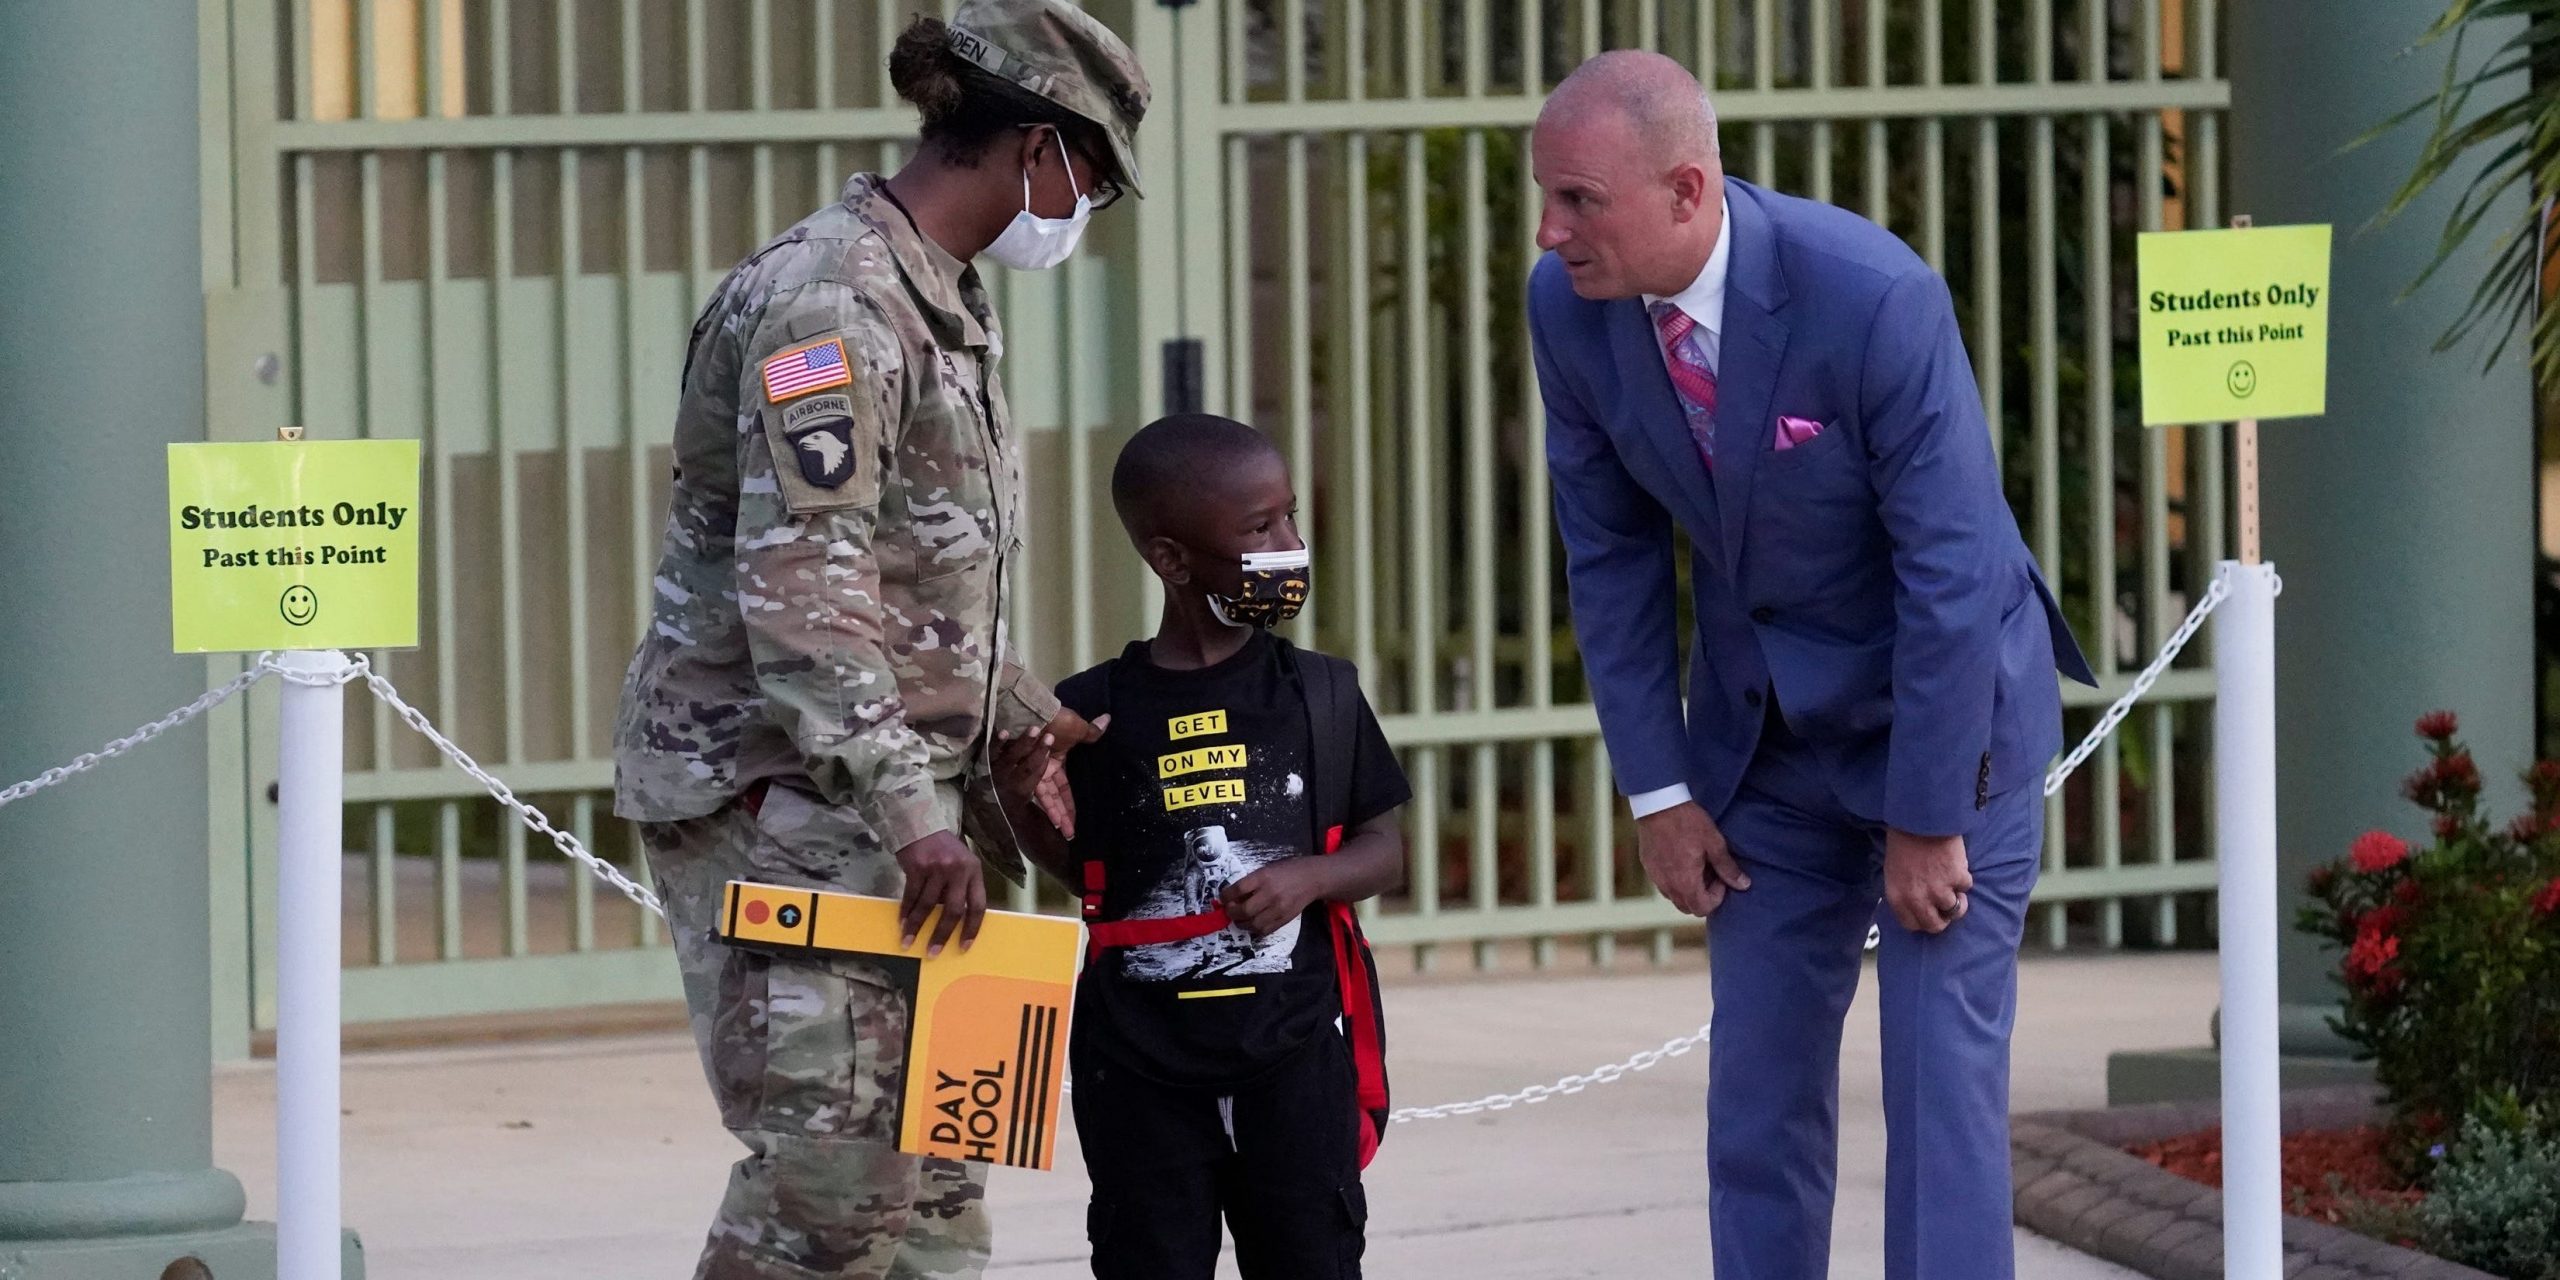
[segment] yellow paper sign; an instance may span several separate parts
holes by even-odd
[[[415,440],[173,444],[168,449],[174,650],[182,653],[281,649],[375,649],[415,647],[419,642],[420,451]]]
[[[924,958],[925,936],[902,952],[896,900],[733,880],[726,887],[719,933],[731,943],[865,954],[882,959],[913,1001],[897,1149],[916,1155],[1045,1169],[1052,1166],[1082,928],[1071,919],[989,910],[973,947]]]
[[[2141,234],[2137,246],[2143,423],[2154,425],[2313,416],[2325,413],[2332,229],[2326,225],[2290,226]]]

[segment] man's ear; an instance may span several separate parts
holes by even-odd
[[[1153,571],[1168,584],[1176,586],[1189,586],[1192,577],[1182,547],[1170,537],[1158,536],[1146,539],[1140,546],[1140,554]]]
[[[1675,221],[1684,222],[1695,220],[1709,201],[1716,181],[1708,166],[1691,162],[1680,164],[1671,170],[1669,177],[1673,198],[1673,213]]]

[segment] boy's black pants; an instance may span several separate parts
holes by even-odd
[[[1266,1075],[1224,1100],[1214,1092],[1175,1089],[1142,1078],[1095,1054],[1076,1063],[1071,1102],[1093,1189],[1088,1224],[1096,1280],[1212,1280],[1220,1247],[1221,1216],[1234,1237],[1243,1280],[1358,1280],[1365,1241],[1366,1201],[1359,1179],[1355,1079],[1349,1049],[1329,1028]]]

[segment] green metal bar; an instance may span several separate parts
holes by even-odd
[[[1433,350],[1427,272],[1427,139],[1416,131],[1404,135],[1403,278],[1405,331],[1402,352],[1407,381],[1405,526],[1408,534],[1406,561],[1409,711],[1426,717],[1435,709],[1437,672],[1434,556],[1435,500],[1430,480],[1437,474],[1433,456],[1437,419],[1432,401]],[[1429,915],[1439,910],[1440,816],[1445,793],[1440,783],[1441,752],[1426,749],[1415,754],[1416,881],[1413,896],[1417,911]],[[1436,957],[1426,948],[1415,952],[1416,967],[1430,969]],[[1420,73],[1418,44],[1408,69],[1417,77]],[[1408,0],[1408,15],[1419,14],[1418,0]]]
[[[595,878],[582,867],[564,862],[571,886],[572,933],[571,950],[582,952],[595,950]],[[572,801],[571,832],[581,846],[593,850],[597,797],[592,793],[581,793]]]
[[[1353,464],[1350,481],[1352,616],[1352,650],[1357,668],[1364,673],[1378,671],[1378,614],[1379,580],[1377,557],[1368,550],[1378,546],[1376,472],[1378,459],[1372,414],[1371,292],[1369,158],[1369,136],[1355,132],[1345,139],[1342,184],[1349,213],[1344,224],[1344,340],[1335,350],[1335,377],[1343,388]]]
[[[1775,0],[1755,0],[1752,48],[1753,62],[1751,91],[1723,96],[1718,107],[1730,120],[1752,121],[1746,109],[1749,93],[1768,98],[1775,96],[1777,28]],[[1776,184],[1776,131],[1768,119],[1753,121],[1751,180],[1766,185]]]
[[[1316,478],[1312,279],[1308,136],[1297,132],[1284,141],[1283,282],[1286,335],[1286,405],[1288,446],[1301,501],[1298,523],[1301,536],[1311,548],[1317,545],[1328,516],[1314,499]],[[1309,597],[1293,627],[1311,645],[1322,635],[1323,600],[1320,594]],[[1304,76],[1299,75],[1296,90],[1304,91]]]
[[[1542,712],[1555,706],[1551,576],[1552,508],[1546,456],[1547,425],[1533,367],[1522,360],[1517,394],[1523,421],[1519,499],[1522,526],[1524,682],[1529,709]],[[1557,905],[1558,865],[1556,739],[1540,738],[1530,746],[1530,857],[1532,902],[1544,909]],[[1521,256],[1521,279],[1539,257],[1535,241],[1541,195],[1530,166],[1520,164],[1516,197],[1523,215],[1523,235],[1515,244]],[[1556,942],[1551,935],[1534,939],[1532,961],[1539,970],[1554,967]],[[1527,137],[1518,138],[1518,154],[1528,155]]]
[[[2114,635],[2117,607],[2115,398],[2112,263],[2111,153],[2108,117],[2083,117],[2086,136],[2083,175],[2083,323],[2086,331],[2087,499],[2096,667],[2102,677],[2114,674],[2118,662]],[[2122,748],[2112,734],[2096,757],[2091,821],[2100,867],[2112,869],[2122,864],[2121,802]],[[2112,899],[2100,906],[2101,944],[2112,950],[2123,945],[2123,904]],[[2103,13],[2093,16],[2094,33],[2103,49]],[[2089,64],[2103,75],[2104,57],[2095,57]]]
[[[669,1001],[681,998],[676,970],[664,956],[625,948],[584,953],[549,954],[514,958],[475,958],[447,963],[349,971],[343,985],[343,1009],[348,1024],[535,1011],[580,1005]]]
[[[1976,331],[1972,336],[1978,387],[1983,396],[1995,454],[2005,465],[2006,439],[2001,263],[1999,141],[1997,120],[1985,114],[1976,123],[1973,223],[1974,227]],[[1996,0],[1975,0],[1974,33],[1974,87],[1977,91],[2006,95],[2015,91],[1997,89]]]
[[[567,146],[583,147],[887,141],[913,135],[912,116],[901,109],[877,108],[748,112],[601,113],[575,116],[477,116],[409,121],[284,122],[275,126],[277,148],[286,154],[393,149],[486,150]],[[1835,86],[1822,92],[1769,86],[1731,90],[1716,97],[1719,118],[1730,122],[2008,117],[2156,109],[2227,110],[2230,86],[2218,81],[2180,79],[2149,85],[2131,81],[2032,88],[2016,85]],[[1242,102],[1201,108],[1224,133],[1383,131],[1447,128],[1518,128],[1533,124],[1544,99],[1536,95],[1492,95],[1479,98],[1440,96],[1356,101]]]
[[[1869,219],[1881,225],[1891,226],[1889,182],[1889,139],[1887,122],[1871,119],[1865,127],[1864,164],[1865,193]],[[1871,88],[1885,87],[1889,82],[1885,35],[1885,0],[1866,0],[1863,10],[1866,85]]]
[[[597,113],[572,116],[521,116],[493,115],[396,121],[286,122],[276,126],[277,145],[284,153],[442,148],[462,151],[569,146],[600,148],[633,145],[699,145],[881,141],[914,135],[913,113],[900,108],[775,111],[769,115],[738,111]]]
[[[624,866],[625,873],[645,888],[655,890],[655,881],[645,854],[645,844],[637,824],[625,823],[624,827],[628,842],[629,856]],[[635,944],[642,948],[653,948],[663,943],[660,918],[654,913],[642,909],[633,911]]]
[[[307,121],[314,115],[314,89],[318,59],[312,31],[311,0],[294,0],[290,3],[292,40],[285,71],[293,87],[292,117],[297,121]]]
[[[1409,99],[1419,100],[1429,96],[1425,75],[1426,32],[1429,28],[1422,0],[1405,0],[1404,13],[1405,18],[1403,47],[1405,78],[1405,96]]]
[[[2060,545],[2059,350],[2056,266],[2049,253],[2036,255],[2030,266],[2030,329],[2032,345],[2032,425],[2035,473],[2033,522],[2035,553],[2048,579],[2059,581],[2063,577]],[[2028,166],[2030,242],[2049,247],[2057,242],[2053,124],[2049,117],[2037,117],[2029,122]],[[2058,795],[2046,801],[2045,854],[2047,871],[2058,871],[2066,865],[2064,806]],[[2058,905],[2044,912],[2048,945],[2058,949],[2067,944],[2067,917]],[[2049,59],[2040,62],[2049,73]]]
[[[511,810],[493,804],[489,809],[501,832],[501,882],[504,905],[505,954],[511,957],[530,954],[527,870],[526,828]]]
[[[1585,739],[1585,762],[1582,801],[1586,826],[1583,855],[1586,876],[1590,884],[1589,906],[1608,906],[1619,901],[1616,886],[1615,830],[1616,800],[1606,749],[1596,736]],[[1606,969],[1615,963],[1616,938],[1604,932],[1592,938],[1591,953],[1594,964]]]
[[[1922,254],[1932,268],[1943,273],[1946,267],[1948,229],[1945,160],[1946,121],[1933,117],[1920,122],[1923,158],[1922,179]],[[1921,0],[1921,84],[1934,90],[1945,84],[1943,0]]]
[[[1836,56],[1832,27],[1832,0],[1808,0],[1809,90],[1821,94],[1832,93],[1833,65]],[[1835,127],[1829,119],[1812,123],[1811,178],[1807,193],[1818,202],[1829,203],[1833,200]]]
[[[1249,422],[1255,414],[1252,299],[1253,283],[1252,260],[1254,211],[1250,180],[1250,140],[1240,135],[1228,139],[1224,147],[1229,231],[1225,239],[1227,250],[1226,275],[1228,409],[1229,415]]]
[[[460,802],[448,800],[438,806],[438,835],[437,858],[438,884],[438,958],[449,961],[463,956],[462,887],[460,881],[461,845]]]
[[[2142,461],[2144,653],[2158,653],[2170,630],[2169,462],[2166,431],[2144,429]],[[2170,706],[2154,704],[2146,715],[2153,764],[2147,832],[2150,860],[2155,865],[2172,865],[2177,855],[2176,806],[2177,761],[2176,714]],[[2138,157],[2136,165],[2139,231],[2163,230],[2164,214],[2161,181],[2165,155],[2163,117],[2157,111],[2137,116]],[[2159,83],[2163,72],[2161,0],[2141,0],[2138,19],[2138,74],[2145,83]],[[2176,900],[2164,895],[2153,902],[2153,944],[2174,947],[2179,935]]]
[[[1519,0],[1518,21],[1522,73],[1519,91],[1525,96],[1541,96],[1546,92],[1544,10],[1543,0]],[[1349,51],[1355,58],[1360,51],[1356,45]]]
[[[1496,544],[1494,459],[1496,451],[1492,379],[1493,358],[1488,297],[1491,285],[1487,139],[1484,131],[1471,131],[1464,137],[1461,230],[1464,356],[1467,539],[1464,551],[1469,597],[1471,703],[1479,713],[1495,714],[1499,674],[1495,646],[1499,626],[1494,567]],[[1470,886],[1476,908],[1489,911],[1499,904],[1500,757],[1493,743],[1475,747],[1469,801],[1473,823]],[[1475,947],[1476,968],[1491,969],[1496,953],[1489,942]],[[1481,91],[1485,68],[1471,57],[1469,72],[1472,90]],[[1482,31],[1480,4],[1472,14]],[[1485,41],[1470,41],[1478,53]]]
[[[567,595],[569,751],[580,757],[599,749],[593,726],[591,640],[593,612],[589,586],[586,460],[580,432],[581,406],[577,391],[577,351],[588,328],[578,303],[578,281],[583,270],[583,221],[580,153],[571,147],[559,151],[556,357],[561,464],[564,472],[566,591]],[[575,24],[577,0],[558,0],[558,108],[563,115],[576,111],[577,49],[570,33]]]
[[[383,305],[383,230],[380,156],[368,152],[359,159],[361,263],[355,314],[355,348],[359,357],[353,386],[356,410],[355,435],[370,439],[378,433],[375,410],[377,354],[373,318],[376,306]],[[373,767],[386,766],[391,760],[393,714],[379,699],[364,698],[361,717],[367,729]],[[373,669],[396,681],[406,671],[406,655],[395,663],[393,651],[377,649],[368,654]],[[371,67],[371,5],[358,5],[360,66]],[[360,106],[371,101],[369,72],[358,95]]]
[[[666,391],[642,369],[641,352],[653,345],[660,318],[645,313],[639,298],[646,265],[646,155],[640,147],[630,146],[623,151],[623,266],[621,286],[623,380],[619,415],[624,431],[625,481],[628,492],[629,571],[633,612],[630,635],[646,636],[653,620],[657,521],[650,499],[653,493],[652,445],[658,428],[643,426],[659,416],[649,411]],[[644,82],[639,31],[641,0],[623,0],[622,55],[623,101],[626,112],[637,112],[643,104]]]
[[[377,965],[397,964],[397,890],[396,841],[393,808],[388,805],[376,805],[372,807],[374,848],[370,851],[372,960]]]
[[[759,118],[772,115],[772,50],[771,27],[772,0],[754,0],[749,9],[751,86],[751,108]],[[776,232],[773,201],[774,144],[760,139],[752,148],[753,188],[750,199],[753,221],[753,237],[760,240]]]

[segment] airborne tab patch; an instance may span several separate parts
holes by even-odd
[[[859,468],[850,398],[841,394],[814,397],[791,406],[785,415],[784,436],[802,477],[813,486],[834,491],[853,479]]]
[[[782,352],[766,360],[760,368],[768,401],[778,403],[813,392],[850,383],[851,375],[841,338],[830,338],[814,344]]]

